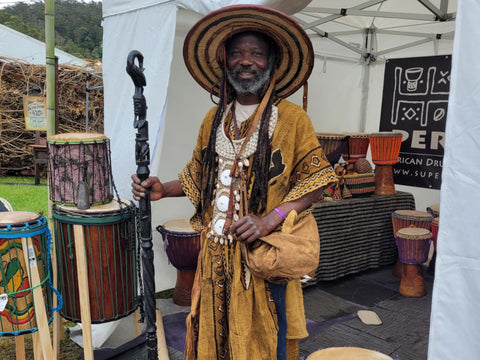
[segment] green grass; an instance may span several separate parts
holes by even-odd
[[[39,185],[34,185],[34,177],[28,176],[0,176],[0,197],[6,199],[12,206],[14,211],[28,211],[36,213],[48,214],[48,188],[46,185],[46,179],[42,178]]]

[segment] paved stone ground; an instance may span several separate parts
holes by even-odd
[[[392,275],[392,265],[381,268],[367,271],[332,281],[320,282],[304,289],[304,300],[310,336],[300,342],[300,357],[305,358],[313,352],[327,347],[350,346],[372,349],[391,356],[395,360],[427,360],[429,326],[433,277],[424,270],[424,279],[427,295],[420,298],[408,298],[398,294],[399,279]],[[171,322],[178,314],[181,322],[188,308],[176,306],[170,299],[157,301],[164,318],[167,341],[174,341],[173,334],[168,334],[170,330],[179,328]],[[141,344],[113,358],[121,360],[148,359],[145,344]],[[357,316],[357,310],[373,310],[382,320],[382,325],[366,325]],[[183,360],[183,353],[178,349],[168,346],[170,360]]]

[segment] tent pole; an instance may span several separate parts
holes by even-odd
[[[369,88],[370,68],[369,59],[363,59],[363,64],[362,68],[363,74],[362,89],[361,104],[360,115],[361,113],[360,126],[360,132],[366,132],[367,110]]]

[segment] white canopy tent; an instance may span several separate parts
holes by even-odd
[[[147,100],[152,162],[151,173],[166,181],[176,178],[191,154],[201,120],[212,104],[207,93],[197,85],[187,72],[182,57],[183,40],[191,25],[204,14],[220,7],[246,1],[176,1],[144,0],[133,2],[125,0],[104,0],[104,51],[105,133],[111,139],[114,180],[121,196],[130,198],[130,175],[136,171],[134,151],[133,106],[132,99],[134,85],[124,70],[129,50],[135,49],[143,52],[146,82],[145,95]],[[362,1],[352,0],[274,1],[247,1],[267,5],[292,14],[311,35],[316,55],[316,64],[309,82],[309,104],[308,111],[317,132],[378,131],[382,98],[384,63],[387,58],[452,54],[456,1],[408,0]],[[471,337],[479,330],[472,306],[478,298],[478,288],[470,289],[480,267],[472,255],[478,252],[468,214],[465,206],[475,192],[459,192],[453,187],[456,165],[448,151],[452,147],[446,149],[443,191],[400,186],[396,189],[414,193],[417,209],[423,210],[427,206],[441,201],[442,212],[437,263],[437,277],[450,271],[450,267],[457,267],[448,278],[449,290],[443,279],[436,281],[432,319],[430,359],[450,359],[457,353],[467,358],[475,358],[479,352],[477,342]],[[458,3],[468,21],[461,25],[462,43],[456,45],[454,56],[465,46],[469,49],[460,66],[454,63],[457,76],[471,76],[478,50],[474,45],[475,16],[480,15],[480,10],[474,1],[464,1]],[[175,198],[152,203],[153,226],[172,219],[191,217],[194,209],[185,198]],[[175,280],[175,270],[168,263],[159,234],[154,232],[156,283],[157,290],[173,287]],[[463,114],[456,108],[450,109],[447,132],[458,133],[455,117]],[[466,151],[455,156],[475,155],[469,145],[474,146],[472,131],[478,132],[472,123],[468,141],[459,147]],[[464,178],[469,189],[478,182],[476,177],[465,174]],[[464,97],[456,97],[455,90],[469,91],[452,84],[451,95],[459,103]],[[300,105],[302,95],[299,91],[290,99]],[[461,225],[461,232],[455,234],[455,217]],[[469,114],[472,118],[478,113],[472,104]],[[453,298],[450,293],[466,294],[462,299]],[[454,315],[467,322],[460,326]],[[448,145],[454,144],[454,139],[447,137]],[[456,240],[445,246],[446,238]],[[454,304],[459,313],[451,311]],[[444,201],[454,194],[451,202]]]
[[[145,75],[147,79],[145,94],[147,101],[152,163],[151,172],[165,181],[175,178],[191,155],[198,129],[204,114],[212,105],[208,94],[198,86],[187,72],[182,57],[183,39],[190,28],[203,14],[220,7],[243,1],[135,1],[103,0],[104,24],[104,51],[105,133],[111,138],[113,171],[117,188],[122,196],[130,197],[130,175],[135,171],[133,115],[132,96],[135,87],[125,71],[127,54],[133,49],[141,51],[144,56]],[[334,133],[363,131],[370,132],[378,131],[382,98],[384,67],[387,52],[394,57],[421,56],[451,54],[453,21],[435,22],[431,10],[414,0],[405,1],[353,0],[346,1],[320,0],[291,2],[278,0],[250,2],[258,4],[262,3],[293,14],[312,37],[316,56],[316,63],[309,81],[309,101],[308,112],[317,131]],[[175,198],[153,203],[153,224],[160,224],[173,219],[190,217],[194,210],[187,199]],[[397,185],[397,190],[413,192],[417,207],[422,210],[439,201],[441,191]],[[168,272],[172,271],[163,251],[156,251],[156,267]],[[158,289],[173,285],[171,276],[156,280]],[[290,100],[302,105],[302,94],[299,90]],[[454,18],[454,9],[451,1],[445,17]],[[356,13],[360,15],[339,15],[334,13]],[[415,46],[406,48],[404,44],[413,42]],[[395,9],[396,18],[392,18]]]
[[[46,61],[45,51],[45,43],[42,42],[19,32],[1,24],[0,25],[0,57],[1,57],[15,61],[22,61],[30,64],[45,65]],[[59,64],[65,64],[79,66],[83,66],[87,65],[87,62],[64,51],[55,48],[55,53],[59,60]]]

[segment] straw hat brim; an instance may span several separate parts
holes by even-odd
[[[218,97],[219,93],[220,78],[222,74],[222,70],[218,60],[225,41],[237,33],[248,31],[254,31],[261,32],[271,37],[277,45],[280,51],[280,60],[277,71],[277,78],[275,89],[277,96],[284,98],[294,93],[306,82],[312,71],[314,60],[313,48],[309,37],[295,20],[281,12],[264,6],[254,5],[234,5],[211,12],[198,21],[188,33],[184,42],[183,54],[186,65],[193,78],[205,89]]]

